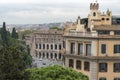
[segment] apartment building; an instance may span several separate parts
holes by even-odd
[[[65,48],[63,52],[64,60],[64,66],[67,67],[72,68],[75,70],[79,72],[81,72],[89,77],[89,80],[120,80],[120,25],[113,25],[112,22],[112,15],[111,11],[107,10],[106,13],[101,13],[99,9],[99,3],[95,2],[97,3],[91,3],[90,6],[90,13],[88,16],[88,25],[86,28],[84,24],[81,24],[80,17],[78,17],[77,22],[78,23],[72,23],[69,25],[66,24],[64,27],[65,29],[64,35],[63,35],[65,43]]]

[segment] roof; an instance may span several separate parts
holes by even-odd
[[[120,30],[120,25],[108,25],[104,26],[100,25],[102,26],[96,26],[92,29],[95,30]]]

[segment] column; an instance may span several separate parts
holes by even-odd
[[[43,53],[41,51],[41,58],[43,58]]]
[[[41,43],[41,50],[43,50],[43,43]]]
[[[57,60],[59,60],[59,51],[57,54]]]
[[[55,59],[55,53],[51,53],[53,54],[53,59]]]
[[[83,56],[87,55],[86,54],[86,45],[83,41]]]
[[[75,42],[75,55],[78,55],[78,42]]]
[[[53,50],[55,50],[55,44],[53,42]]]

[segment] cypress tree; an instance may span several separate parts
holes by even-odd
[[[18,39],[18,33],[16,31],[15,26],[12,31],[12,33],[11,37],[17,39]]]
[[[1,31],[1,35],[3,46],[8,46],[8,37],[6,29],[6,25],[5,22],[3,22],[3,26]]]

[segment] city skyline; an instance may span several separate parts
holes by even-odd
[[[78,0],[71,0],[67,1],[63,0],[43,0],[45,1],[39,0],[7,0],[1,0],[0,3],[0,24],[5,21],[8,24],[35,24],[50,23],[59,22],[74,21],[76,20],[76,17],[81,16],[81,18],[87,17],[89,12],[89,7],[90,3],[92,3],[96,1],[94,0],[86,0],[82,1]],[[100,3],[100,9],[105,12],[109,8],[113,15],[119,15],[120,11],[119,9],[120,5],[119,6],[120,1],[118,0],[98,0],[98,3]]]

